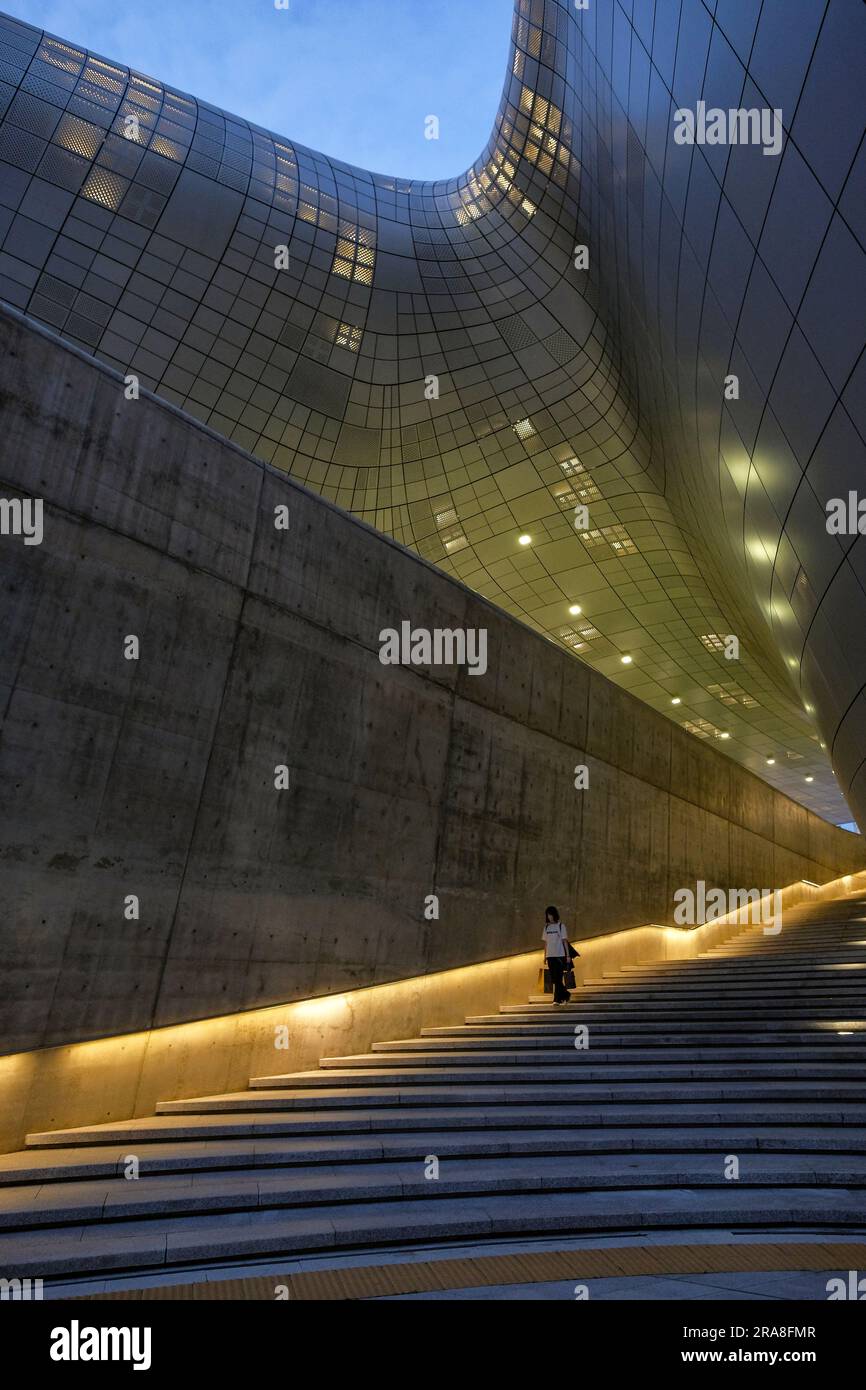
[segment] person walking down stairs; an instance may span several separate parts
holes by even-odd
[[[572,954],[573,948],[569,947],[565,924],[561,921],[558,909],[554,906],[547,906],[545,914],[545,924],[542,938],[544,946],[547,969],[549,970],[554,990],[554,1004],[560,1005],[570,1002],[571,995],[565,986],[564,977],[571,970]]]

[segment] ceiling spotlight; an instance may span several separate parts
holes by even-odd
[[[678,705],[682,702],[680,697],[672,697],[671,702],[672,705]]]
[[[774,765],[776,761],[774,757],[767,757],[766,761],[768,765]]]
[[[570,615],[575,616],[579,615],[582,611],[581,606],[577,604],[573,604],[569,606],[568,611]]]
[[[722,739],[729,739],[730,735],[728,732],[721,732],[719,736]]]
[[[631,655],[622,655],[621,660],[622,664],[627,665],[632,663],[633,659]]]
[[[805,781],[808,783],[812,783],[814,780],[813,776],[809,775],[805,776]]]
[[[520,545],[525,546],[531,544],[531,536],[528,534],[522,534],[518,539]]]

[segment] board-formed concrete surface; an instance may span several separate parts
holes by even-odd
[[[0,311],[3,429],[0,491],[44,501],[43,542],[0,537],[4,592],[2,736],[4,947],[0,961],[0,1047],[12,1052],[255,1008],[537,949],[544,903],[558,903],[575,939],[634,925],[671,922],[676,890],[700,880],[726,888],[778,888],[803,878],[821,883],[863,866],[863,839],[831,826],[413,554],[147,393],[129,401],[119,375],[10,311]],[[380,632],[408,620],[416,627],[487,630],[489,659],[484,675],[456,666],[385,666],[379,660]],[[277,790],[274,773],[284,766],[289,786]],[[576,787],[575,768],[586,768],[589,785]],[[425,917],[431,894],[438,899],[438,917]]]
[[[394,1242],[486,1242],[511,1236],[686,1232],[690,1244],[704,1231],[819,1232],[845,1242],[866,1233],[866,940],[862,939],[865,898],[860,894],[792,912],[778,938],[754,928],[690,961],[627,968],[585,985],[569,1005],[557,1007],[542,998],[409,1039],[378,1043],[367,1056],[324,1058],[316,1071],[252,1077],[247,1092],[162,1102],[151,1119],[30,1135],[26,1151],[0,1159],[0,1264],[7,1277],[89,1278],[132,1270],[144,1277],[214,1262],[380,1247]]]

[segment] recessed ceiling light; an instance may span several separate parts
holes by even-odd
[[[728,732],[721,732],[719,736],[720,736],[721,739],[729,739],[730,735]]]
[[[774,765],[776,761],[774,757],[767,757],[766,761],[768,765]]]
[[[582,611],[581,606],[577,604],[570,605],[568,610],[571,615],[575,616],[579,615]]]
[[[531,536],[527,534],[522,534],[519,538],[519,544],[525,546],[531,544]]]
[[[813,776],[809,775],[805,777],[805,781],[808,783],[812,783],[814,780]]]
[[[678,705],[682,702],[680,697],[672,697],[671,701],[672,705]]]
[[[633,659],[631,655],[622,655],[621,660],[622,664],[628,665],[632,663]]]

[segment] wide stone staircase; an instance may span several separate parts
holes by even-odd
[[[63,1280],[131,1271],[152,1275],[226,1262],[451,1242],[462,1247],[533,1236],[676,1232],[823,1232],[866,1233],[866,902],[861,895],[790,912],[777,937],[752,926],[696,959],[632,966],[586,983],[563,1008],[540,996],[449,1027],[425,1028],[420,1037],[376,1043],[368,1055],[322,1058],[319,1070],[255,1077],[245,1092],[162,1102],[154,1117],[30,1135],[24,1151],[0,1158],[0,1275]]]

